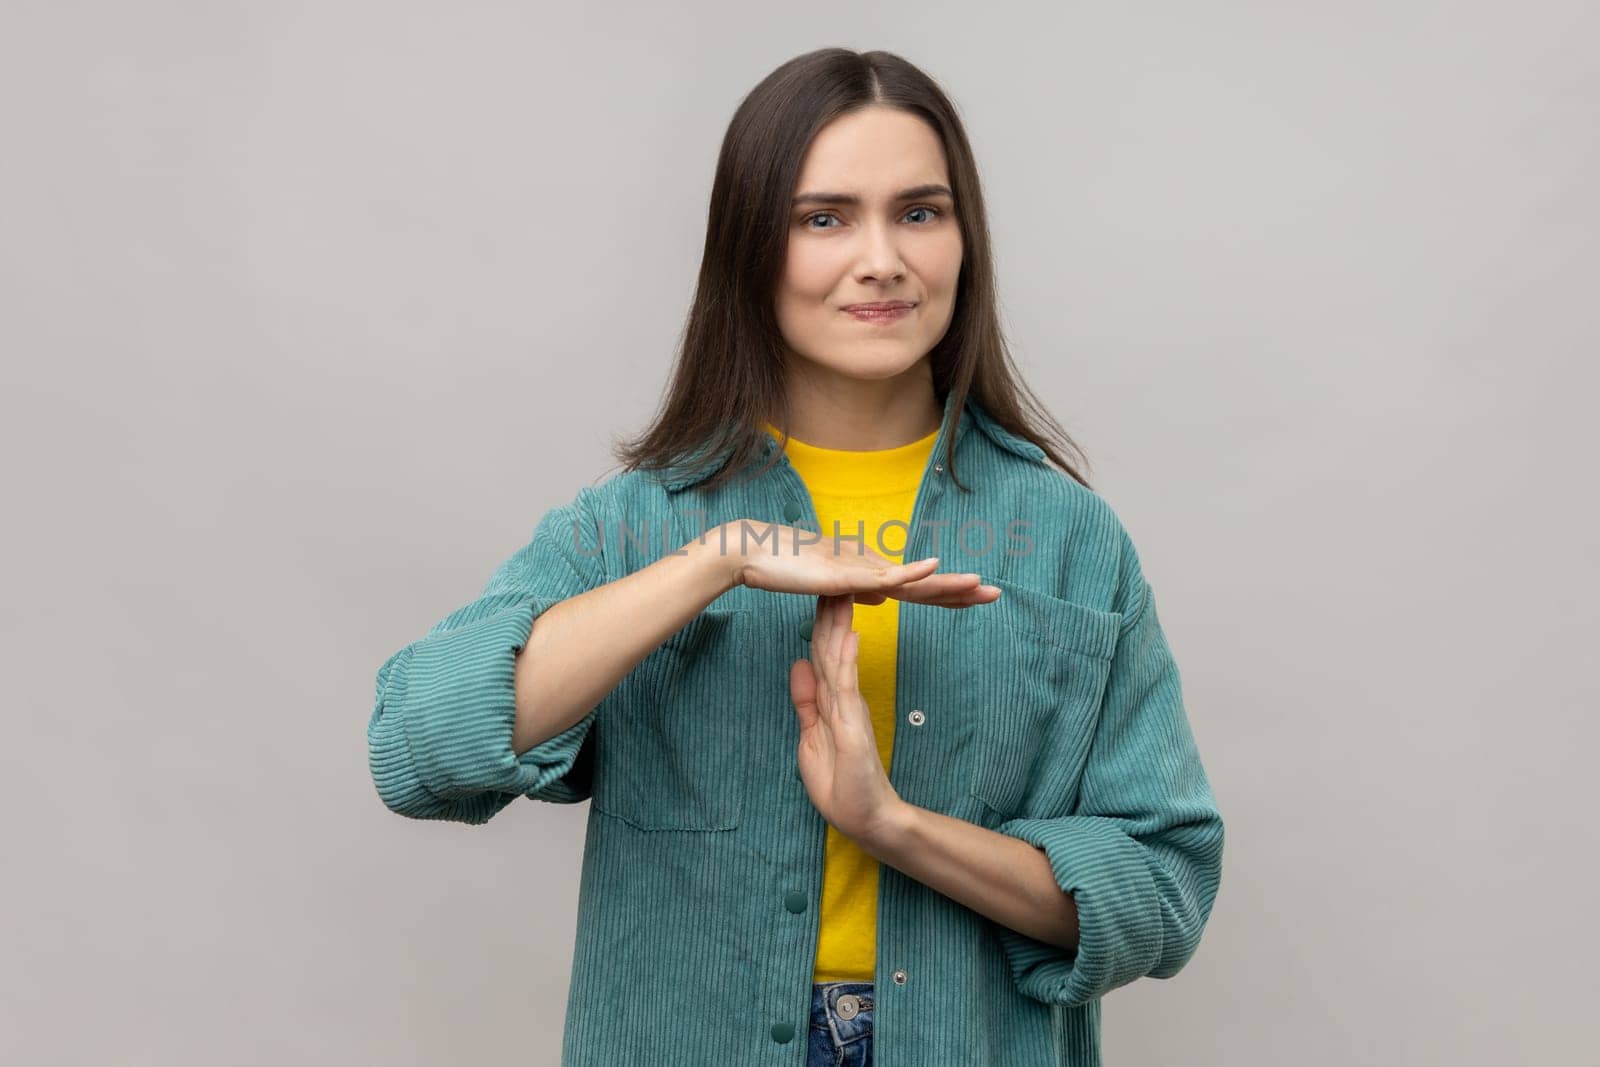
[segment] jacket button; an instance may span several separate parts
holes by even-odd
[[[807,641],[811,640],[813,631],[814,622],[814,618],[808,617],[801,622],[799,626],[799,634]]]
[[[784,503],[783,513],[787,521],[792,522],[799,520],[804,512],[803,507],[798,500],[790,499]]]
[[[787,1022],[780,1022],[773,1025],[771,1029],[771,1036],[774,1041],[784,1045],[793,1039],[795,1032],[794,1024]]]
[[[922,725],[925,721],[925,714],[919,709],[915,709],[909,713],[908,718],[909,722],[913,725],[918,726]]]
[[[805,910],[807,903],[807,898],[805,894],[798,891],[790,891],[785,894],[784,905],[789,912],[799,914]]]
[[[907,972],[902,969],[898,969],[893,972],[892,977],[895,984],[900,985],[905,985],[908,979]]]

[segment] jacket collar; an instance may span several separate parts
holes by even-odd
[[[971,419],[959,419],[960,412],[954,403],[955,395],[953,391],[945,397],[943,419],[932,450],[935,457],[942,454],[946,438],[954,430],[957,455],[968,427],[975,424],[987,438],[1003,449],[1026,459],[1041,461],[1047,456],[1038,445],[1005,429],[969,394],[962,406]],[[669,493],[677,493],[706,479],[722,465],[719,461],[710,462],[696,472],[698,452],[682,461],[658,470],[657,477]],[[760,462],[764,462],[779,445],[769,433],[763,431]],[[725,458],[733,449],[727,445],[717,455],[717,461]]]

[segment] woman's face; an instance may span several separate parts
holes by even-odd
[[[916,365],[944,335],[952,318],[963,247],[942,146],[933,130],[920,118],[900,110],[877,106],[833,120],[816,135],[804,158],[791,209],[786,263],[775,299],[777,322],[791,351],[818,369],[855,379],[891,379]],[[894,319],[863,319],[845,310],[849,305],[905,300],[914,306]]]

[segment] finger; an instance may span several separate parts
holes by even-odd
[[[981,576],[974,574],[950,574],[933,576],[894,588],[881,590],[885,595],[900,599],[923,600],[952,595],[970,595],[980,589],[997,587],[983,586]]]
[[[832,611],[833,595],[823,594],[818,596],[816,613],[813,624],[811,660],[819,678],[819,684],[825,688],[831,686],[832,676],[828,642],[834,630],[834,616]]]
[[[981,607],[988,602],[992,604],[993,600],[977,601],[970,598],[954,597],[946,598],[918,599],[915,603],[955,610],[961,610]]]
[[[891,566],[883,572],[883,579],[887,584],[898,585],[923,578],[936,572],[939,561],[938,557],[930,557],[925,559]]]
[[[919,592],[926,590],[942,593],[960,589],[968,589],[977,587],[982,580],[979,574],[967,572],[946,572],[926,576],[912,581],[904,582],[893,588],[887,588],[879,590],[889,595],[897,595],[902,591]]]
[[[1001,593],[997,586],[978,586],[971,590],[945,593],[935,592],[924,595],[897,596],[901,601],[949,607],[970,607],[993,602],[1000,599]]]
[[[854,618],[854,597],[844,596],[839,598],[839,624],[842,631],[839,648],[839,664],[841,677],[847,657],[849,647],[855,635],[853,626]]]
[[[936,557],[905,564],[896,564],[888,560],[875,561],[867,567],[852,567],[842,580],[864,592],[883,593],[911,582],[922,580],[935,573],[937,562]]]
[[[821,717],[816,701],[818,690],[816,679],[809,661],[802,659],[796,661],[791,665],[790,678],[790,694],[796,709],[799,727],[802,732],[814,726]]]
[[[826,654],[825,678],[827,705],[831,721],[836,720],[841,710],[837,695],[843,667],[843,648],[848,641],[851,631],[850,625],[853,609],[853,597],[846,594],[830,597],[828,606],[829,630],[824,646]]]
[[[831,626],[828,641],[829,669],[829,682],[837,685],[843,657],[843,648],[850,632],[850,622],[853,609],[853,598],[848,596],[838,596],[830,599]]]
[[[841,691],[855,694],[858,690],[858,671],[860,632],[852,630],[843,644],[840,670],[839,687]]]
[[[831,598],[829,594],[819,594],[816,598],[812,637],[812,662],[819,664],[823,657],[821,653],[830,627],[830,614],[827,609]]]

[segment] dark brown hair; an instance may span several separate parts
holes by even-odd
[[[721,146],[710,198],[705,242],[697,286],[669,386],[652,424],[633,441],[613,441],[613,451],[626,470],[702,464],[725,457],[705,488],[724,483],[759,457],[767,436],[759,421],[769,417],[780,430],[789,424],[783,369],[786,348],[776,322],[774,297],[786,260],[791,200],[806,151],[817,133],[834,119],[875,105],[901,109],[926,121],[942,141],[963,243],[963,259],[950,328],[929,355],[936,397],[941,403],[954,391],[958,406],[969,394],[1004,428],[1038,445],[1055,464],[1086,487],[1090,483],[1065,456],[1084,454],[1020,379],[1000,330],[988,220],[971,145],[953,105],[935,82],[910,62],[890,52],[825,48],[794,57],[770,73],[745,97],[731,120]],[[954,478],[953,434],[946,437],[946,465]]]

